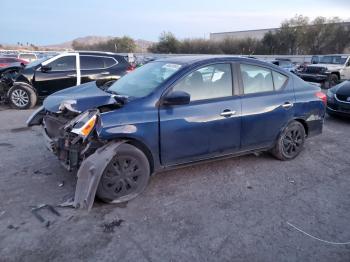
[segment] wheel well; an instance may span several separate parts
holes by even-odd
[[[28,88],[29,88],[34,91],[35,95],[38,96],[37,90],[30,84],[25,82],[17,82],[13,84],[9,89],[7,93],[7,97],[9,97],[9,96],[11,89],[16,87],[17,86],[24,86]]]
[[[154,161],[153,156],[151,152],[145,144],[137,140],[132,138],[127,137],[125,138],[121,138],[121,140],[127,140],[126,144],[127,143],[136,147],[142,151],[146,156],[149,161],[150,165],[151,174],[153,173],[154,169]]]
[[[301,119],[296,119],[294,120],[300,122],[303,126],[305,130],[306,136],[308,136],[309,130],[308,131],[308,126],[305,120]]]
[[[337,75],[338,79],[340,79],[340,73],[338,72],[332,72],[331,75],[334,74],[332,75]]]

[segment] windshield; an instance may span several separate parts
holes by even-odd
[[[321,57],[320,63],[327,64],[339,64],[341,65],[345,64],[346,61],[348,57],[346,56],[325,56]]]
[[[137,98],[146,96],[152,92],[161,84],[181,68],[181,65],[172,63],[164,62],[153,62],[145,65],[126,75],[114,83],[108,90],[108,91],[117,93],[118,94]]]

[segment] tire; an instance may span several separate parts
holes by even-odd
[[[112,159],[103,173],[97,189],[97,197],[103,201],[109,203],[120,203],[128,201],[136,197],[143,192],[147,185],[150,177],[150,164],[145,154],[139,149],[132,145],[126,143],[121,145],[120,145],[114,158]]]
[[[337,74],[331,74],[329,84],[329,88],[330,88],[338,84],[339,82],[339,78]]]
[[[18,109],[30,109],[34,107],[36,105],[37,101],[37,95],[33,89],[29,86],[23,85],[13,85],[15,86],[11,87],[8,93],[8,98],[10,102],[12,107]]]
[[[305,139],[305,131],[304,127],[301,123],[297,121],[293,121],[284,129],[278,138],[276,142],[275,146],[272,150],[272,154],[278,159],[284,161],[294,159],[302,150],[304,145]]]

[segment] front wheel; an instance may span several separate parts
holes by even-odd
[[[129,144],[122,144],[118,149],[115,156],[112,159],[106,168],[101,178],[97,191],[97,196],[103,201],[111,203],[119,203],[128,201],[134,198],[143,192],[147,185],[150,177],[150,165],[148,159],[142,151],[134,146]]]
[[[294,121],[290,123],[280,135],[277,141],[275,146],[272,151],[272,153],[277,159],[282,160],[290,160],[296,157],[302,150],[304,145],[305,139],[305,131],[304,127],[299,121]]]
[[[22,85],[16,85],[12,87],[11,88],[8,93],[9,99],[12,106],[13,107],[17,109],[28,109],[33,108],[36,104],[37,100],[37,96],[34,90],[28,86]]]

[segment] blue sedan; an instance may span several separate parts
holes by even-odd
[[[163,59],[148,63],[109,86],[94,82],[62,90],[46,98],[42,106],[28,120],[28,125],[42,125],[47,146],[69,170],[77,170],[78,179],[73,206],[91,208],[95,194],[104,201],[116,203],[130,200],[142,192],[145,188],[152,174],[164,169],[216,158],[246,154],[259,151],[268,151],[279,160],[291,160],[301,152],[306,138],[322,133],[325,110],[326,97],[318,87],[308,84],[295,75],[271,64],[248,58],[225,56],[186,56]]]

